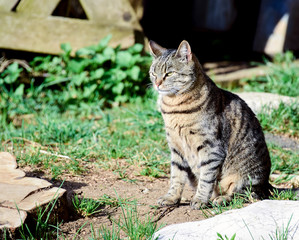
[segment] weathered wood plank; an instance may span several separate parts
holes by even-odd
[[[143,31],[140,25],[135,12],[133,8],[130,3],[126,0],[108,0],[110,1],[102,0],[80,0],[81,4],[83,7],[87,15],[90,20],[95,22],[109,24],[117,25],[125,27],[131,27],[136,30]]]
[[[32,16],[33,15],[42,16],[46,17],[50,15],[53,12],[60,0],[22,0],[18,6],[17,7],[17,13],[25,13]]]
[[[135,43],[134,32],[133,28],[126,28],[113,25],[106,26],[100,23],[96,24],[85,20],[56,17],[51,16],[46,18],[35,16],[30,16],[23,14],[1,13],[0,18],[1,25],[0,30],[0,48],[14,49],[44,53],[58,54],[61,53],[60,46],[61,43],[69,42],[72,46],[74,50],[90,45],[99,43],[98,41],[109,34],[112,34],[111,46],[116,46],[120,44],[125,48],[130,46]]]
[[[10,10],[14,7],[18,0],[0,0],[0,11],[12,11]]]

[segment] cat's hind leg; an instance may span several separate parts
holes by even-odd
[[[217,184],[214,191],[216,192],[215,197],[212,197],[212,203],[216,205],[221,205],[227,202],[231,201],[235,193],[240,192],[240,190],[239,190],[242,185],[242,181],[240,176],[238,176],[240,175],[236,173],[234,174],[229,174],[221,179]]]

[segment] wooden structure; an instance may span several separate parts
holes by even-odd
[[[52,15],[60,2],[65,0],[0,0],[0,48],[54,54],[61,53],[60,44],[69,42],[74,50],[97,43],[101,39],[109,34],[112,34],[111,45],[115,46],[119,44],[123,47],[128,47],[135,43],[137,33],[139,39],[143,39],[140,35],[142,29],[138,21],[141,16],[142,0],[76,0],[86,15],[87,19],[80,19],[56,16]]]
[[[253,49],[259,52],[263,52],[271,56],[282,52],[285,50],[299,51],[299,30],[298,26],[299,16],[299,0],[282,1],[280,0],[262,0],[261,5],[257,28],[255,37]]]
[[[8,152],[0,152],[0,239],[4,229],[6,229],[13,233],[15,229],[21,226],[24,222],[27,216],[27,213],[33,213],[38,207],[53,201],[57,198],[62,199],[65,194],[66,190],[52,186],[52,184],[42,179],[29,177],[25,177],[25,173],[21,170],[17,168],[16,158]],[[66,197],[62,202],[66,203]]]

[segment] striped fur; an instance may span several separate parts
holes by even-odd
[[[197,190],[191,202],[192,208],[197,209],[211,201],[220,204],[224,200],[229,201],[235,193],[242,193],[248,188],[252,189],[254,196],[261,198],[267,197],[269,193],[269,185],[268,180],[271,166],[269,154],[261,127],[254,114],[244,101],[234,94],[218,88],[204,72],[196,57],[192,54],[190,46],[186,41],[182,42],[177,50],[166,49],[151,41],[150,48],[154,59],[150,69],[150,76],[154,87],[159,93],[159,104],[164,121],[167,139],[171,153],[171,178],[169,192],[157,201],[162,206],[179,204],[184,186],[187,180]]]

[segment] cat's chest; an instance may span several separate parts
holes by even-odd
[[[175,147],[189,151],[193,149],[200,140],[200,138],[204,135],[203,131],[205,130],[201,126],[198,116],[190,117],[191,116],[175,115],[172,116],[168,115],[163,115],[165,126],[166,133],[169,144]]]

